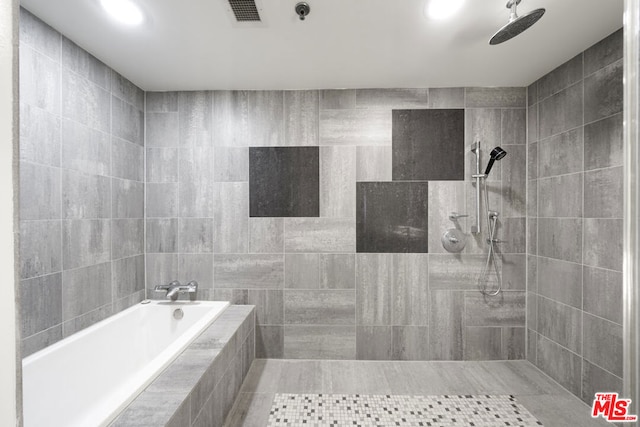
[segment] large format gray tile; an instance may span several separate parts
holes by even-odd
[[[465,88],[465,100],[467,108],[522,108],[526,107],[526,88],[518,87],[498,87],[494,88],[474,87]]]
[[[464,297],[465,307],[465,324],[476,326],[504,326],[521,327],[525,326],[526,308],[526,297],[525,292],[519,291],[510,291],[508,292],[503,292],[494,297],[486,297],[478,292],[466,292]]]
[[[178,112],[178,92],[145,92],[145,98],[146,104],[145,106],[146,112]]]
[[[285,287],[288,289],[319,289],[319,254],[285,254]]]
[[[61,239],[62,233],[61,231],[62,221],[20,221],[20,279],[27,279],[61,271],[62,269],[62,243]]]
[[[589,266],[605,268],[618,271],[622,271],[622,241],[618,238],[612,238],[612,236],[622,236],[622,219],[584,219],[584,256],[583,263]]]
[[[137,256],[115,260],[112,262],[112,281],[113,285],[114,299],[118,299],[123,298],[140,291],[143,291],[145,286],[145,276],[144,272],[145,264],[145,258],[143,254]]]
[[[282,218],[249,218],[249,253],[284,253],[284,222]]]
[[[249,165],[250,169],[249,180],[250,216],[255,217],[318,217],[320,212],[319,189],[320,174],[319,170],[320,158],[319,147],[270,147],[266,148],[252,147],[249,150]]]
[[[621,28],[603,39],[589,48],[584,53],[584,61],[585,75],[588,75],[622,58],[623,56],[623,29]]]
[[[442,232],[450,228],[464,229],[467,221],[463,218],[454,220],[450,219],[450,215],[454,212],[461,214],[465,213],[465,182],[441,181],[431,181],[429,184],[428,215],[428,229],[433,231],[428,235],[428,245],[430,253],[445,253],[446,251],[441,242]]]
[[[198,290],[199,292],[208,290],[209,291],[213,290],[213,279],[214,275],[213,270],[213,254],[179,254],[178,261],[178,274],[182,283],[188,283],[195,280],[198,284]],[[188,295],[185,295],[185,298],[192,298]]]
[[[356,329],[356,359],[361,360],[392,360],[392,326],[358,326]]]
[[[179,234],[178,251],[184,253],[206,253],[213,252],[214,246],[214,233],[213,220],[210,218],[183,218],[179,220]]]
[[[144,110],[144,92],[134,84],[123,76],[113,70],[112,69],[111,78],[111,92],[116,96],[128,103],[132,105],[139,110]]]
[[[361,109],[382,109],[386,108],[393,109],[401,109],[424,108],[428,108],[429,89],[356,89],[356,108]]]
[[[118,259],[135,255],[144,254],[144,249],[145,223],[143,219],[114,219],[112,222],[112,259]]]
[[[502,358],[501,343],[502,339],[501,328],[497,327],[471,327],[467,326],[464,330],[465,336],[463,350],[463,356],[464,360],[498,360]]]
[[[53,28],[33,14],[22,7],[19,10],[19,39],[21,44],[25,44],[33,48],[55,60],[59,60],[61,51],[61,35]]]
[[[428,325],[429,317],[428,309],[429,305],[428,299],[429,295],[428,278],[428,256],[424,254],[392,254],[393,264],[393,277],[391,299],[392,297],[392,325],[397,326],[403,325],[424,326]]]
[[[356,181],[392,181],[392,147],[388,146],[356,146]]]
[[[582,353],[582,313],[580,310],[543,297],[538,297],[537,305],[538,307],[538,325],[537,332],[546,337],[578,354]]]
[[[295,290],[287,289],[284,293],[284,314],[285,324],[290,325],[298,324],[305,325],[355,325],[355,294],[354,290]]]
[[[48,112],[56,114],[60,114],[60,108],[61,90],[66,87],[60,84],[60,78],[61,72],[59,63],[44,55],[26,46],[22,46],[19,53],[20,73],[20,102],[35,107],[43,109]]]
[[[356,317],[357,325],[391,325],[392,295],[391,283],[393,282],[393,259],[391,254],[358,254],[356,261],[356,292],[358,296],[356,307]]]
[[[151,254],[149,253],[145,255],[146,261],[146,271],[145,269],[147,293],[148,297],[157,299],[165,297],[163,292],[154,292],[153,289],[158,285],[165,285],[175,280],[178,280],[178,254]]]
[[[284,92],[284,140],[282,145],[291,146],[311,146],[318,145],[319,133],[319,92],[316,90],[307,90],[305,91],[288,91]]]
[[[20,163],[20,192],[19,211],[21,220],[38,220],[57,219],[61,218],[61,184],[60,169],[24,162]]]
[[[584,203],[585,209],[584,214],[585,218],[622,218],[623,214],[623,167],[616,167],[585,172],[584,179]]]
[[[112,140],[111,154],[112,158],[112,176],[136,181],[144,181],[144,149],[138,145],[114,137]]]
[[[623,306],[622,286],[622,273],[615,271],[596,268],[585,266],[583,272],[583,307],[584,311],[590,313],[617,323],[622,325],[622,310],[619,309]]]
[[[583,351],[583,357],[587,360],[608,371],[619,377],[623,377],[623,327],[607,320],[585,313],[583,319],[584,336]]]
[[[351,109],[355,109],[356,103],[356,89],[340,89],[336,90],[320,90],[319,104],[321,109],[336,109],[340,110]]]
[[[564,175],[555,177],[538,179],[538,211],[539,217],[552,217],[556,218],[565,217],[577,218],[582,217],[583,210],[583,176],[581,172],[576,174]]]
[[[544,99],[579,81],[583,78],[583,54],[581,53],[561,65],[538,80],[538,96],[540,100]]]
[[[583,300],[582,291],[582,266],[579,264],[547,258],[541,257],[537,259],[537,267],[538,293],[543,296],[579,309],[581,309]]]
[[[319,160],[319,188],[320,216],[325,217],[355,217],[356,185],[356,147],[339,147],[341,146],[329,147],[320,147]]]
[[[559,383],[573,394],[578,395],[580,391],[582,359],[576,354],[562,347],[548,339],[538,335],[538,339],[536,348],[537,358],[537,366],[544,372]]]
[[[214,280],[217,288],[253,289],[282,289],[284,285],[284,264],[282,255],[215,255],[214,260]]]
[[[284,303],[284,292],[281,290],[273,290],[251,289],[247,291],[247,303],[251,305],[255,305],[255,309],[256,323],[259,325],[282,325],[284,322],[284,312],[285,308]]]
[[[111,302],[112,298],[112,288],[111,265],[109,262],[83,268],[71,270],[63,272],[62,296],[63,306],[63,320],[69,320],[89,312]]]
[[[357,183],[356,195],[357,199],[357,252],[383,252],[424,253],[428,252],[428,182],[412,182],[364,183]]]
[[[588,124],[584,128],[584,169],[588,170],[613,166],[618,166],[622,165],[623,153],[623,120],[622,113]]]
[[[255,352],[257,358],[266,358],[271,359],[282,358],[284,353],[284,325],[267,325],[265,326],[256,326],[255,334],[256,344]]]
[[[370,110],[366,109],[354,110],[324,110],[320,109],[320,118],[319,141],[320,145],[391,145],[392,139],[392,117],[391,110]]]
[[[249,205],[248,201],[249,197],[249,185],[246,183],[216,183],[214,187],[214,200],[213,204],[214,208],[214,249],[216,253],[244,253],[248,251],[249,241]]]
[[[604,68],[585,78],[584,83],[584,117],[585,123],[589,123],[599,119],[607,117],[622,111],[623,105],[623,64],[622,59]]]
[[[430,360],[462,360],[463,356],[463,338],[464,296],[464,292],[460,292],[444,290],[431,291],[430,300],[429,338],[430,356]]]
[[[179,223],[177,218],[153,218],[145,220],[146,228],[146,232],[145,236],[146,248],[146,253],[173,253],[178,252],[178,243]]]
[[[356,240],[356,233],[355,220],[350,218],[286,218],[284,221],[285,225],[284,240],[285,252],[299,252],[303,253],[314,252],[325,252],[342,253],[355,252]]]
[[[178,217],[178,187],[179,187],[178,183],[145,183],[145,190],[146,201],[145,205],[147,218],[170,217]]]
[[[583,167],[583,128],[581,127],[541,140],[538,144],[538,173],[537,177],[541,178],[570,173],[581,172]],[[585,156],[587,156],[586,145],[585,147]]]
[[[547,218],[540,218],[538,221],[538,253],[542,256],[579,263],[582,262],[582,224],[583,220],[579,219]]]
[[[464,108],[465,104],[465,89],[460,87],[454,87],[450,88],[429,88],[429,108],[435,109],[436,108]]]
[[[356,339],[355,326],[327,326],[305,325],[286,325],[284,328],[285,333],[284,338],[284,357],[298,359],[354,359],[356,354]]]
[[[215,91],[213,95],[214,114],[213,127],[213,142],[215,146],[225,146],[246,147],[250,145],[255,145],[251,140],[249,134],[249,92],[245,91]]]
[[[110,132],[111,122],[111,96],[107,91],[74,73],[67,71],[62,71],[62,116],[66,118],[74,120],[91,128],[106,132]]]
[[[223,146],[214,148],[214,180],[217,182],[247,182],[249,179],[249,151],[247,147],[229,147]]]
[[[319,287],[322,289],[355,289],[355,254],[320,254],[319,261]]]
[[[566,131],[582,125],[583,107],[583,84],[581,82],[571,86],[552,96],[542,101],[539,107],[539,120],[540,138],[543,139]]]
[[[179,129],[179,117],[177,112],[148,112],[145,114],[146,128],[146,138],[145,145],[148,147],[178,147]]]
[[[61,323],[62,321],[62,277],[61,273],[57,273],[26,280],[20,281],[20,330],[22,339],[33,335]]]
[[[178,148],[146,148],[146,183],[159,183],[178,182]]]
[[[252,91],[248,93],[248,116],[250,145],[255,146],[281,146],[285,143],[284,122],[284,93],[281,91]]]
[[[183,148],[179,149],[179,211],[181,217],[213,217],[214,209],[213,201],[214,197],[213,166],[213,148],[205,146],[195,146],[197,147]]]
[[[65,270],[106,262],[111,260],[111,224],[109,220],[65,220],[63,226],[63,246],[62,257],[64,261],[63,266]]]
[[[86,174],[68,170],[62,170],[62,192],[63,218],[68,219],[83,219],[110,218],[112,214],[111,197],[111,180],[107,177]]]
[[[429,328],[425,326],[392,326],[392,360],[429,360],[429,347],[428,336]]]
[[[464,109],[446,109],[422,110],[395,110],[392,115],[393,139],[393,180],[464,180]],[[447,162],[442,162],[441,158],[446,158]]]
[[[60,117],[39,108],[31,106],[23,102],[20,106],[20,160],[42,164],[50,166],[60,166],[60,152],[61,139],[60,126]]]
[[[616,392],[621,395],[623,392],[623,382],[622,378],[618,377],[607,371],[589,362],[589,361],[585,359],[583,360],[582,383],[582,400],[588,405],[592,405],[596,393],[606,390],[608,392]]]
[[[144,184],[140,182],[112,178],[112,218],[144,218]]]
[[[138,145],[144,146],[144,115],[143,111],[128,103],[123,101],[116,96],[112,96],[111,103],[111,131],[114,136]]]
[[[206,91],[194,91],[190,92],[178,92],[178,99],[179,123],[179,136],[178,134],[179,145],[183,147],[211,146],[212,142],[213,128],[213,109],[212,92]]]
[[[531,105],[527,110],[527,142],[530,144],[538,141],[539,137],[539,115],[538,117],[539,109],[539,104]]]

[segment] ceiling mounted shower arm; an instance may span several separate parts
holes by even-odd
[[[521,0],[509,0],[506,5],[506,9],[510,9],[510,15],[509,22],[511,22],[517,19],[518,18],[517,11],[517,6],[520,4]]]

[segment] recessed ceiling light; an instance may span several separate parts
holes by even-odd
[[[117,21],[127,25],[140,25],[144,20],[144,16],[140,7],[130,0],[100,0],[102,7]]]
[[[452,16],[461,9],[464,3],[464,0],[426,0],[425,11],[426,16],[432,19],[439,20],[446,19]]]

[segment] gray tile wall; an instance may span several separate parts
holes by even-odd
[[[256,306],[256,358],[403,359],[524,359],[525,346],[526,234],[526,88],[441,88],[437,89],[386,89],[306,91],[227,91],[146,93],[146,208],[147,290],[150,297],[154,286],[174,279],[200,282],[198,298],[223,300]],[[475,193],[471,180],[472,154],[465,152],[464,181],[429,181],[428,189],[429,254],[380,254],[356,253],[356,182],[392,180],[392,109],[449,108],[465,109],[465,148],[479,138],[487,151],[499,144],[510,154],[495,166],[489,184],[492,208],[501,212],[500,239],[504,240],[505,293],[496,299],[480,299],[476,281],[485,261],[486,235],[471,237],[463,254],[447,254],[440,243],[440,235],[451,226],[468,230],[473,217],[452,223],[447,216],[454,211],[474,215]],[[320,146],[319,218],[249,218],[249,146]]]
[[[527,253],[528,284],[527,288],[528,322],[527,358],[587,403],[591,403],[595,391],[605,390],[621,392],[622,314],[622,88],[622,28],[535,82],[528,89],[528,159],[527,234],[530,238]]]
[[[20,107],[21,111],[20,176],[21,194],[20,207],[21,259],[20,274],[22,355],[26,356],[135,303],[144,298],[144,218],[143,214],[144,168],[144,93],[104,64],[22,8],[20,18]]]

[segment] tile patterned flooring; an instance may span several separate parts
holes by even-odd
[[[534,417],[547,427],[593,427],[611,425],[600,419],[591,419],[589,407],[527,361],[431,361],[427,362],[300,360],[256,359],[253,364],[224,427],[267,427],[272,406],[278,394],[408,395],[413,396],[460,395],[502,395],[512,396]]]
[[[276,394],[269,416],[268,427],[331,427],[348,426],[363,427],[367,426],[378,427],[396,426],[417,427],[439,426],[441,427],[476,426],[496,427],[501,426],[526,427],[543,425],[510,395],[443,395],[439,396],[332,394]]]

